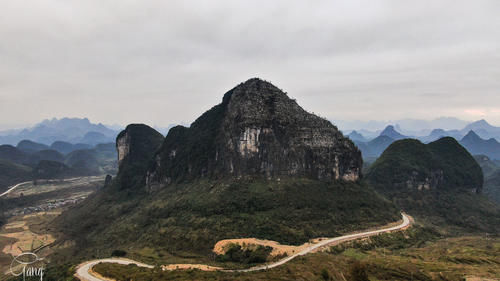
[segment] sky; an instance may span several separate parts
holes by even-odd
[[[239,83],[253,77],[260,77],[283,89],[308,111],[336,120],[391,120],[407,118],[431,119],[443,116],[451,116],[466,120],[485,119],[500,126],[500,1],[379,0],[311,1],[277,0],[270,1],[206,0],[195,1],[101,0],[0,0],[0,130],[36,123],[46,118],[87,117],[92,121],[113,124],[143,123],[160,126],[176,123],[189,123],[214,105],[221,102],[223,94]]]

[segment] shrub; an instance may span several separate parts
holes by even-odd
[[[116,257],[122,257],[126,256],[127,252],[122,250],[114,250],[111,255],[111,256]]]

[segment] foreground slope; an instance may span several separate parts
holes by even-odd
[[[461,228],[467,231],[483,231],[497,233],[500,229],[500,211],[498,207],[481,195],[483,183],[483,175],[480,167],[472,156],[454,139],[450,137],[446,137],[426,145],[417,140],[410,139],[398,141],[392,144],[370,168],[366,176],[367,181],[401,208],[419,218],[444,227],[448,226]]]
[[[65,235],[63,239],[77,241],[72,253],[78,256],[89,256],[100,249],[100,253],[109,255],[115,248],[143,256],[147,251],[150,258],[165,260],[172,256],[183,257],[208,258],[214,244],[221,239],[248,237],[275,240],[282,243],[301,244],[312,238],[324,236],[329,237],[351,231],[384,224],[399,219],[399,212],[391,203],[376,194],[372,188],[359,182],[362,161],[359,150],[328,121],[306,112],[277,87],[258,79],[251,79],[228,92],[221,103],[205,113],[188,128],[180,127],[172,128],[162,144],[152,128],[144,128],[144,134],[129,134],[126,130],[117,137],[117,146],[120,164],[120,170],[112,185],[98,192],[80,205],[63,214],[55,224]]]

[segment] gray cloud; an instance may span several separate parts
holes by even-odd
[[[6,0],[0,4],[0,125],[12,125],[36,122],[44,118],[71,116],[89,117],[93,121],[124,124],[135,122],[162,125],[178,122],[189,122],[221,100],[223,93],[241,81],[257,76],[269,80],[285,90],[308,110],[333,119],[371,119],[430,118],[449,115],[467,119],[485,118],[500,125],[500,31],[500,2],[496,1],[266,1],[153,1],[107,0],[68,1],[58,0]]]

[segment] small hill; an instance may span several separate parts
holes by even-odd
[[[21,164],[26,163],[28,160],[28,155],[15,147],[10,145],[0,145],[0,159],[6,160],[10,161],[14,163]]]
[[[50,179],[65,178],[74,176],[78,175],[78,172],[72,169],[64,164],[60,162],[47,160],[41,160],[33,170],[33,179]]]
[[[32,170],[30,167],[22,165],[9,161],[0,158],[0,193],[5,192],[6,188],[12,185],[22,182],[30,180],[32,177]]]
[[[399,206],[413,215],[437,224],[441,223],[458,227],[471,231],[497,231],[500,226],[500,210],[494,204],[478,194],[482,192],[483,182],[483,175],[480,167],[471,155],[453,138],[447,137],[426,145],[417,140],[409,139],[394,142],[370,168],[366,176],[366,180],[382,193],[389,197]]]
[[[57,151],[49,149],[45,150],[41,150],[29,156],[33,160],[30,162],[38,163],[39,161],[46,160],[60,162],[64,162],[64,155],[63,155]]]
[[[469,131],[468,134],[459,142],[472,154],[482,154],[487,156],[492,159],[500,160],[500,143],[496,139],[492,138],[485,140],[479,136],[473,131]]]
[[[47,145],[39,143],[34,142],[30,140],[22,140],[17,144],[17,148],[22,151],[24,152],[31,153],[43,150],[46,150],[50,148]]]
[[[65,159],[64,164],[76,170],[78,170],[80,175],[97,175],[103,173],[103,172],[100,168],[99,162],[95,154],[95,151],[91,150],[75,150],[66,156]]]

